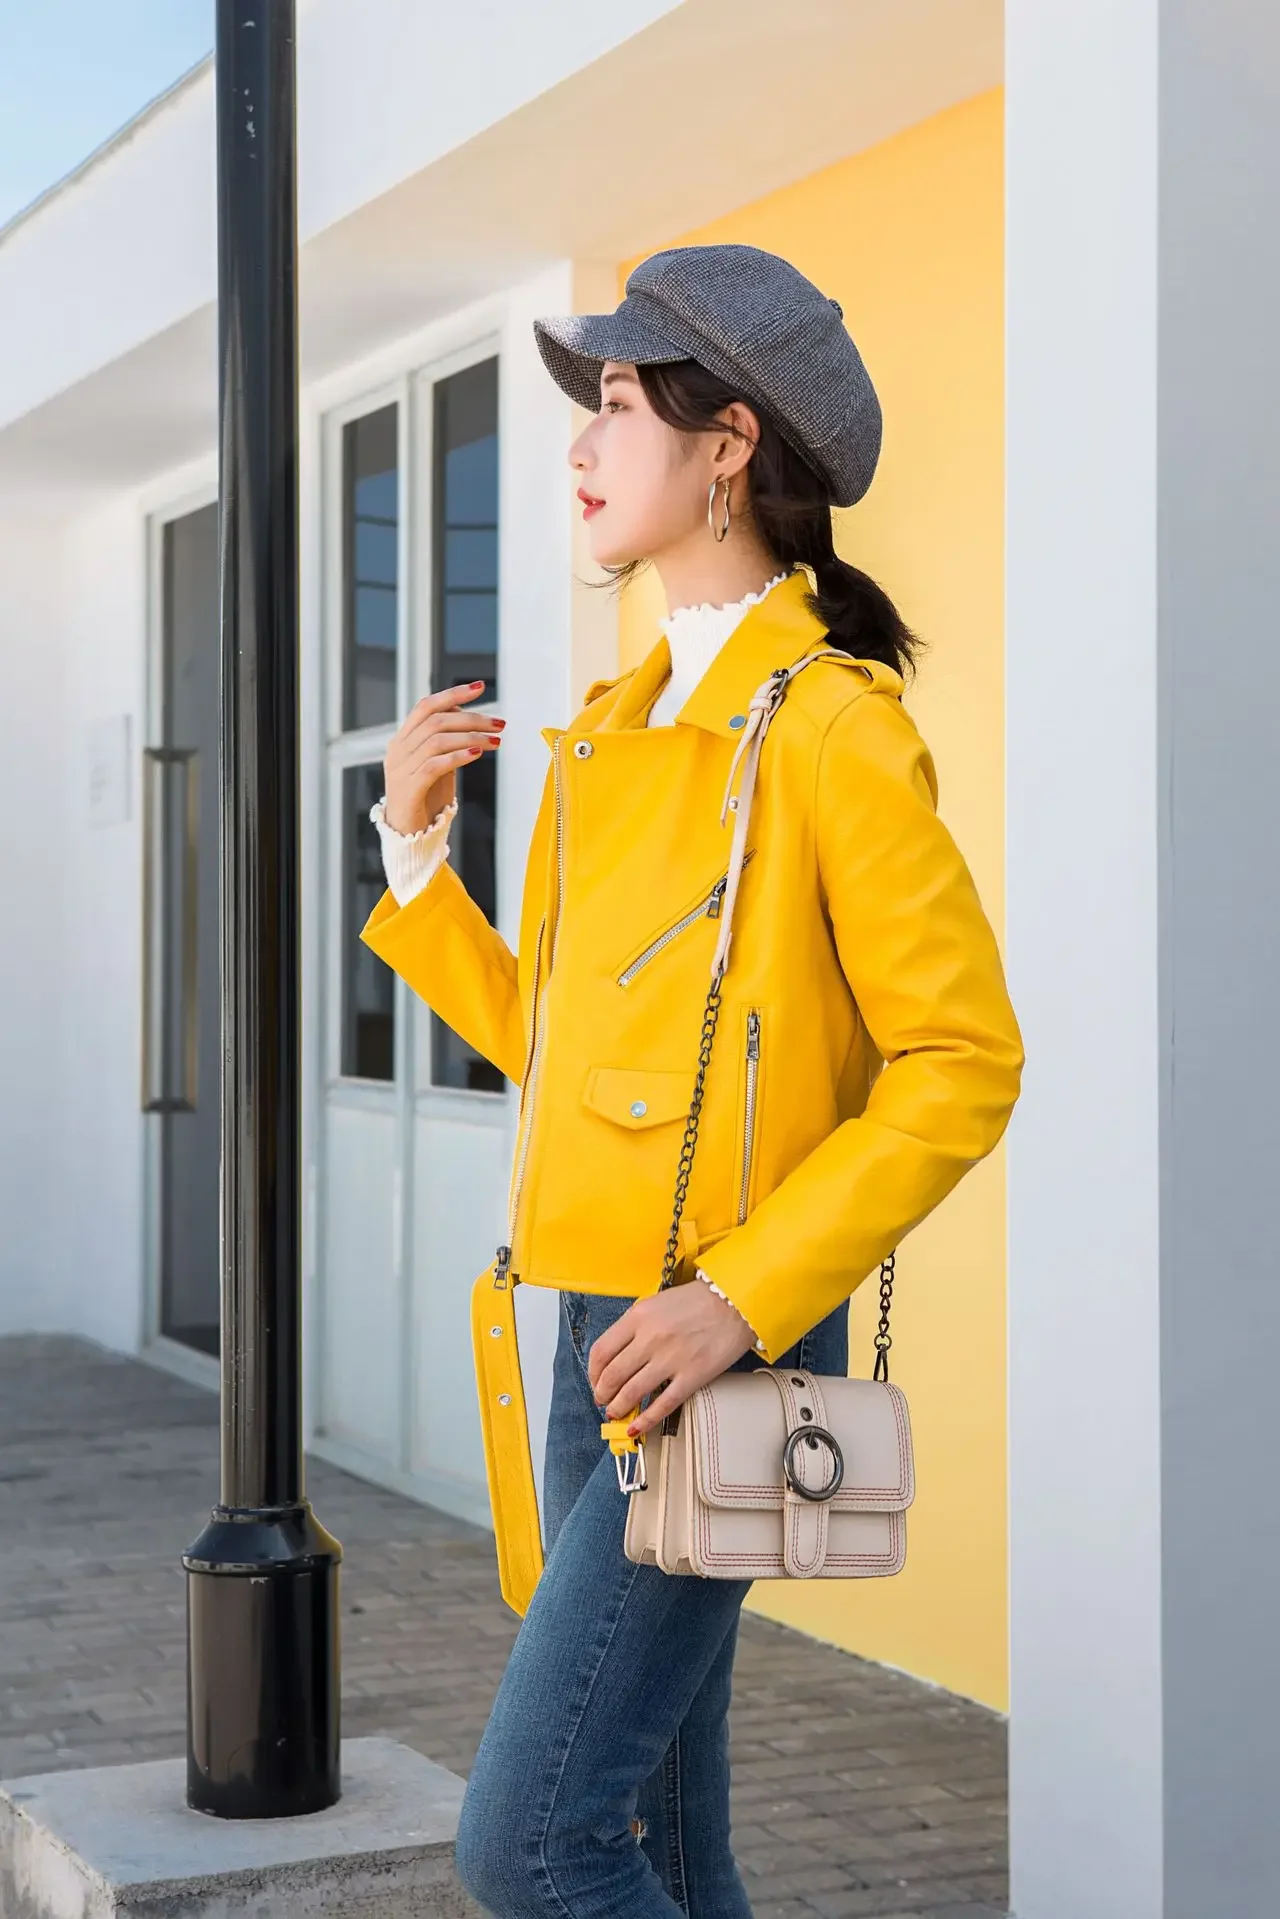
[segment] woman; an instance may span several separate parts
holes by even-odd
[[[657,568],[671,610],[658,645],[635,671],[594,687],[569,728],[547,732],[553,758],[530,849],[517,958],[480,914],[443,858],[458,767],[500,747],[502,724],[468,714],[480,686],[446,689],[418,703],[389,747],[378,821],[390,886],[363,935],[455,1029],[523,1087],[506,1244],[475,1289],[475,1344],[504,1594],[525,1615],[467,1786],[456,1853],[463,1885],[501,1919],[655,1919],[678,1912],[733,1919],[751,1910],[730,1848],[727,1716],[737,1621],[749,1581],[672,1576],[623,1555],[626,1506],[600,1425],[619,1419],[640,1436],[724,1369],[767,1364],[845,1375],[850,1291],[1000,1138],[1017,1095],[1023,1054],[994,939],[961,856],[936,815],[933,763],[899,700],[914,643],[885,594],[833,552],[831,508],[862,496],[879,457],[880,406],[836,305],[777,256],[734,245],[670,250],[636,268],[615,314],[537,322],[539,350],[560,387],[596,414],[570,451],[594,558],[624,580],[642,560]],[[820,659],[795,677],[766,739],[679,1251],[681,1283],[658,1291],[683,1126],[690,1102],[728,854],[721,795],[755,693],[774,671],[832,647],[856,659]],[[562,1308],[545,1463],[543,1564],[513,1339],[516,1282],[558,1287]]]

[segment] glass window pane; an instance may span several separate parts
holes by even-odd
[[[393,404],[347,424],[343,430],[343,729],[348,730],[392,722],[396,716],[396,666],[398,574],[398,408]]]
[[[498,585],[498,361],[493,358],[436,383],[434,390],[433,664],[432,683],[436,689],[478,678],[487,681],[486,699],[497,697]]]
[[[450,863],[456,867],[468,893],[492,923],[496,917],[495,826],[496,756],[489,754],[458,772],[459,813],[450,834]],[[500,1093],[505,1087],[504,1074],[451,1030],[438,1016],[431,1014],[432,1042],[431,1078],[435,1085]]]
[[[368,765],[344,769],[342,792],[342,926],[341,1073],[345,1076],[390,1082],[394,1077],[394,984],[391,970],[359,940],[359,933],[385,888],[377,830],[367,815],[384,788],[381,765]]]
[[[151,992],[158,993],[158,1083],[150,1091],[194,1097],[194,1107],[176,1103],[152,1122],[160,1131],[160,1324],[164,1335],[217,1358],[219,1350],[220,1282],[219,1163],[221,1105],[219,779],[219,560],[217,508],[211,505],[164,525],[162,540],[163,584],[161,748],[191,755],[156,767],[161,890],[158,904],[161,947]],[[194,934],[194,978],[187,971],[187,941]],[[194,893],[188,893],[187,862],[194,853]],[[194,1074],[187,1076],[194,1039]],[[194,929],[186,918],[194,906]]]
[[[454,528],[447,530],[445,548],[445,593],[482,590],[486,593],[497,593],[497,540],[495,531],[466,528]]]

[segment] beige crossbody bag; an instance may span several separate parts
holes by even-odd
[[[673,1573],[725,1578],[864,1577],[897,1573],[906,1559],[905,1511],[915,1495],[912,1444],[906,1397],[888,1380],[889,1317],[895,1257],[891,1253],[880,1268],[880,1323],[871,1380],[765,1367],[723,1373],[663,1420],[655,1435],[657,1460],[646,1458],[646,1440],[626,1438],[626,1421],[606,1422],[601,1431],[615,1453],[620,1487],[629,1500],[623,1548],[628,1559]],[[735,901],[746,853],[749,819],[763,740],[794,676],[817,660],[857,666],[852,656],[826,647],[771,675],[754,697],[728,779],[721,823],[733,812],[735,825],[720,927],[702,1030],[697,1074],[679,1160],[673,1215],[659,1291],[675,1283],[680,1232],[728,958]]]

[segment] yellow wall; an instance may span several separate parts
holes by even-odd
[[[876,147],[668,243],[747,242],[784,254],[840,303],[882,398],[885,444],[875,483],[864,503],[837,518],[840,551],[878,578],[931,649],[908,701],[938,762],[941,811],[965,852],[996,927],[1003,929],[1003,572],[1002,100],[997,90],[953,108]],[[999,1153],[969,1176],[946,1204],[908,1239],[898,1263],[892,1374],[908,1394],[913,1416],[919,1491],[909,1520],[908,1566],[895,1580],[756,1582],[749,1607],[1002,1708],[1006,1705],[1005,1297],[1004,1166]],[[648,581],[623,598],[619,651],[624,668],[647,651],[662,604]],[[869,1371],[876,1288],[868,1283],[855,1295],[851,1317],[852,1371]]]

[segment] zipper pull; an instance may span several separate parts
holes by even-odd
[[[510,1246],[502,1245],[497,1250],[495,1276],[493,1290],[507,1290],[509,1286],[510,1263],[512,1250]]]
[[[748,1060],[758,1062],[760,1055],[760,1028],[761,1024],[759,1012],[753,1010],[748,1015],[747,1056]]]
[[[709,896],[706,909],[706,916],[714,921],[720,917],[729,879],[727,872],[716,884]],[[746,851],[743,862],[744,869],[754,856],[755,848]]]

